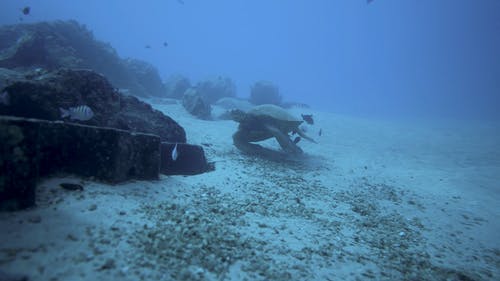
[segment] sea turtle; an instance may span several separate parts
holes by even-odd
[[[278,106],[270,104],[264,104],[253,107],[246,113],[240,110],[232,110],[230,114],[233,120],[239,122],[238,130],[233,136],[234,145],[239,149],[250,154],[262,154],[270,151],[259,145],[251,143],[265,140],[274,137],[278,142],[283,150],[288,153],[297,154],[303,153],[301,148],[297,146],[296,141],[292,141],[288,134],[291,133],[296,133],[303,138],[315,143],[313,139],[308,136],[298,127],[303,121],[294,117],[284,109]]]

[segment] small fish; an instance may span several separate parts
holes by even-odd
[[[301,114],[303,120],[307,123],[311,125],[315,124],[314,123],[314,121],[312,117],[314,115],[308,114],[310,115]]]
[[[369,4],[374,1],[372,0],[367,0],[367,4]]]
[[[318,133],[319,136],[323,135],[322,134],[322,129],[320,129]]]
[[[61,118],[69,117],[71,120],[75,120],[86,121],[91,119],[94,115],[94,114],[91,108],[85,105],[80,105],[82,106],[75,107],[71,107],[68,109],[59,108],[61,113]]]
[[[145,45],[146,50],[147,49],[151,49],[151,46],[149,45]]]
[[[25,6],[25,7],[21,9],[21,12],[25,15],[29,15],[30,13],[31,8],[29,6]]]
[[[293,140],[294,144],[297,144],[301,139],[302,138],[298,136]]]
[[[177,0],[178,3],[184,5],[184,1],[182,0]]]
[[[175,161],[176,161],[176,160],[178,157],[177,143],[176,143],[172,151],[171,156],[172,160]]]
[[[6,106],[10,105],[10,97],[8,92],[7,91],[3,91],[0,95],[0,104],[2,104]]]
[[[168,43],[166,42],[164,42],[163,45],[164,47],[168,47]]]

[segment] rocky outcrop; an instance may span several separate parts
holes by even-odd
[[[115,88],[125,89],[133,95],[145,97],[150,96],[165,96],[165,90],[157,71],[151,64],[134,60],[122,60],[110,45],[96,40],[91,32],[84,26],[79,24],[75,21],[57,21],[53,22],[44,22],[32,24],[23,24],[0,26],[0,67],[25,71],[39,69],[50,71],[61,68],[80,69],[91,69],[106,76]]]
[[[160,77],[158,70],[151,64],[140,60],[127,58],[125,62],[127,68],[137,80],[138,84],[143,90],[144,93],[149,93],[153,96],[158,96],[162,97],[166,95],[166,90],[164,85]]]
[[[160,163],[160,138],[154,135],[135,133],[117,129],[97,127],[64,122],[12,117],[0,117],[0,172],[0,210],[16,210],[33,206],[35,202],[35,187],[39,178],[57,173],[68,173],[101,181],[114,184],[133,179],[144,180],[151,180],[158,179]]]
[[[122,95],[101,75],[89,70],[62,70],[48,73],[44,72],[27,77],[12,83],[3,90],[9,94],[10,105],[0,104],[0,115],[6,115],[55,121],[61,119],[60,108],[66,108],[84,105],[90,106],[94,113],[94,117],[87,121],[74,121],[89,125],[114,128],[158,135],[162,141],[177,142],[182,143],[186,142],[185,130],[171,118],[152,108],[149,104],[139,101],[136,97]]]

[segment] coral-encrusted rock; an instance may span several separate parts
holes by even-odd
[[[201,146],[188,144],[176,143],[165,143],[161,143],[160,155],[161,162],[160,173],[167,175],[192,175],[199,174],[215,170],[214,163],[210,163],[206,160],[203,148]],[[172,160],[172,151],[177,144],[177,160]]]
[[[156,110],[152,109],[150,105],[139,100],[135,97],[122,95],[112,87],[105,77],[89,70],[72,70],[64,69],[50,73],[42,72],[38,75],[34,74],[27,79],[12,83],[4,89],[10,97],[10,105],[0,104],[0,115],[8,115],[20,117],[43,119],[52,121],[61,120],[61,114],[59,108],[66,108],[84,105],[90,106],[94,113],[94,117],[88,121],[80,122],[89,125],[114,128],[158,135],[162,141],[177,142],[186,142],[185,130],[169,117]]]
[[[56,21],[54,22],[43,22],[31,24],[21,24],[0,26],[0,67],[25,71],[26,70],[41,69],[52,71],[60,68],[83,69],[91,69],[106,76],[114,87],[127,90],[130,94],[143,97],[154,96],[165,96],[165,89],[155,68],[146,63],[135,60],[133,62],[121,59],[116,52],[109,44],[95,40],[92,32],[75,21]]]
[[[133,179],[146,180],[153,180],[158,178],[160,163],[160,138],[154,135],[134,133],[116,129],[95,127],[57,121],[53,122],[41,120],[10,117],[0,117],[0,176],[0,210],[13,210],[31,207],[35,202],[35,188],[38,178],[61,172],[91,178],[113,184]]]

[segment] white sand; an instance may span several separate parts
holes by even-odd
[[[26,211],[0,214],[0,270],[28,274],[34,280],[354,280],[435,280],[469,278],[473,280],[500,280],[500,151],[500,137],[493,128],[468,126],[459,128],[390,123],[299,109],[292,110],[295,114],[312,112],[317,124],[307,130],[320,144],[313,144],[303,140],[299,144],[306,153],[304,158],[281,163],[243,155],[233,146],[231,137],[238,125],[231,121],[203,121],[192,118],[179,104],[154,106],[176,120],[185,128],[189,143],[202,144],[210,161],[216,161],[216,171],[202,175],[163,177],[157,182],[133,182],[114,186],[84,181],[84,192],[61,190],[59,182],[81,182],[77,178],[63,177],[48,179],[40,183],[37,207]],[[276,141],[265,141],[266,146],[277,148]],[[324,135],[316,136],[320,127]]]

